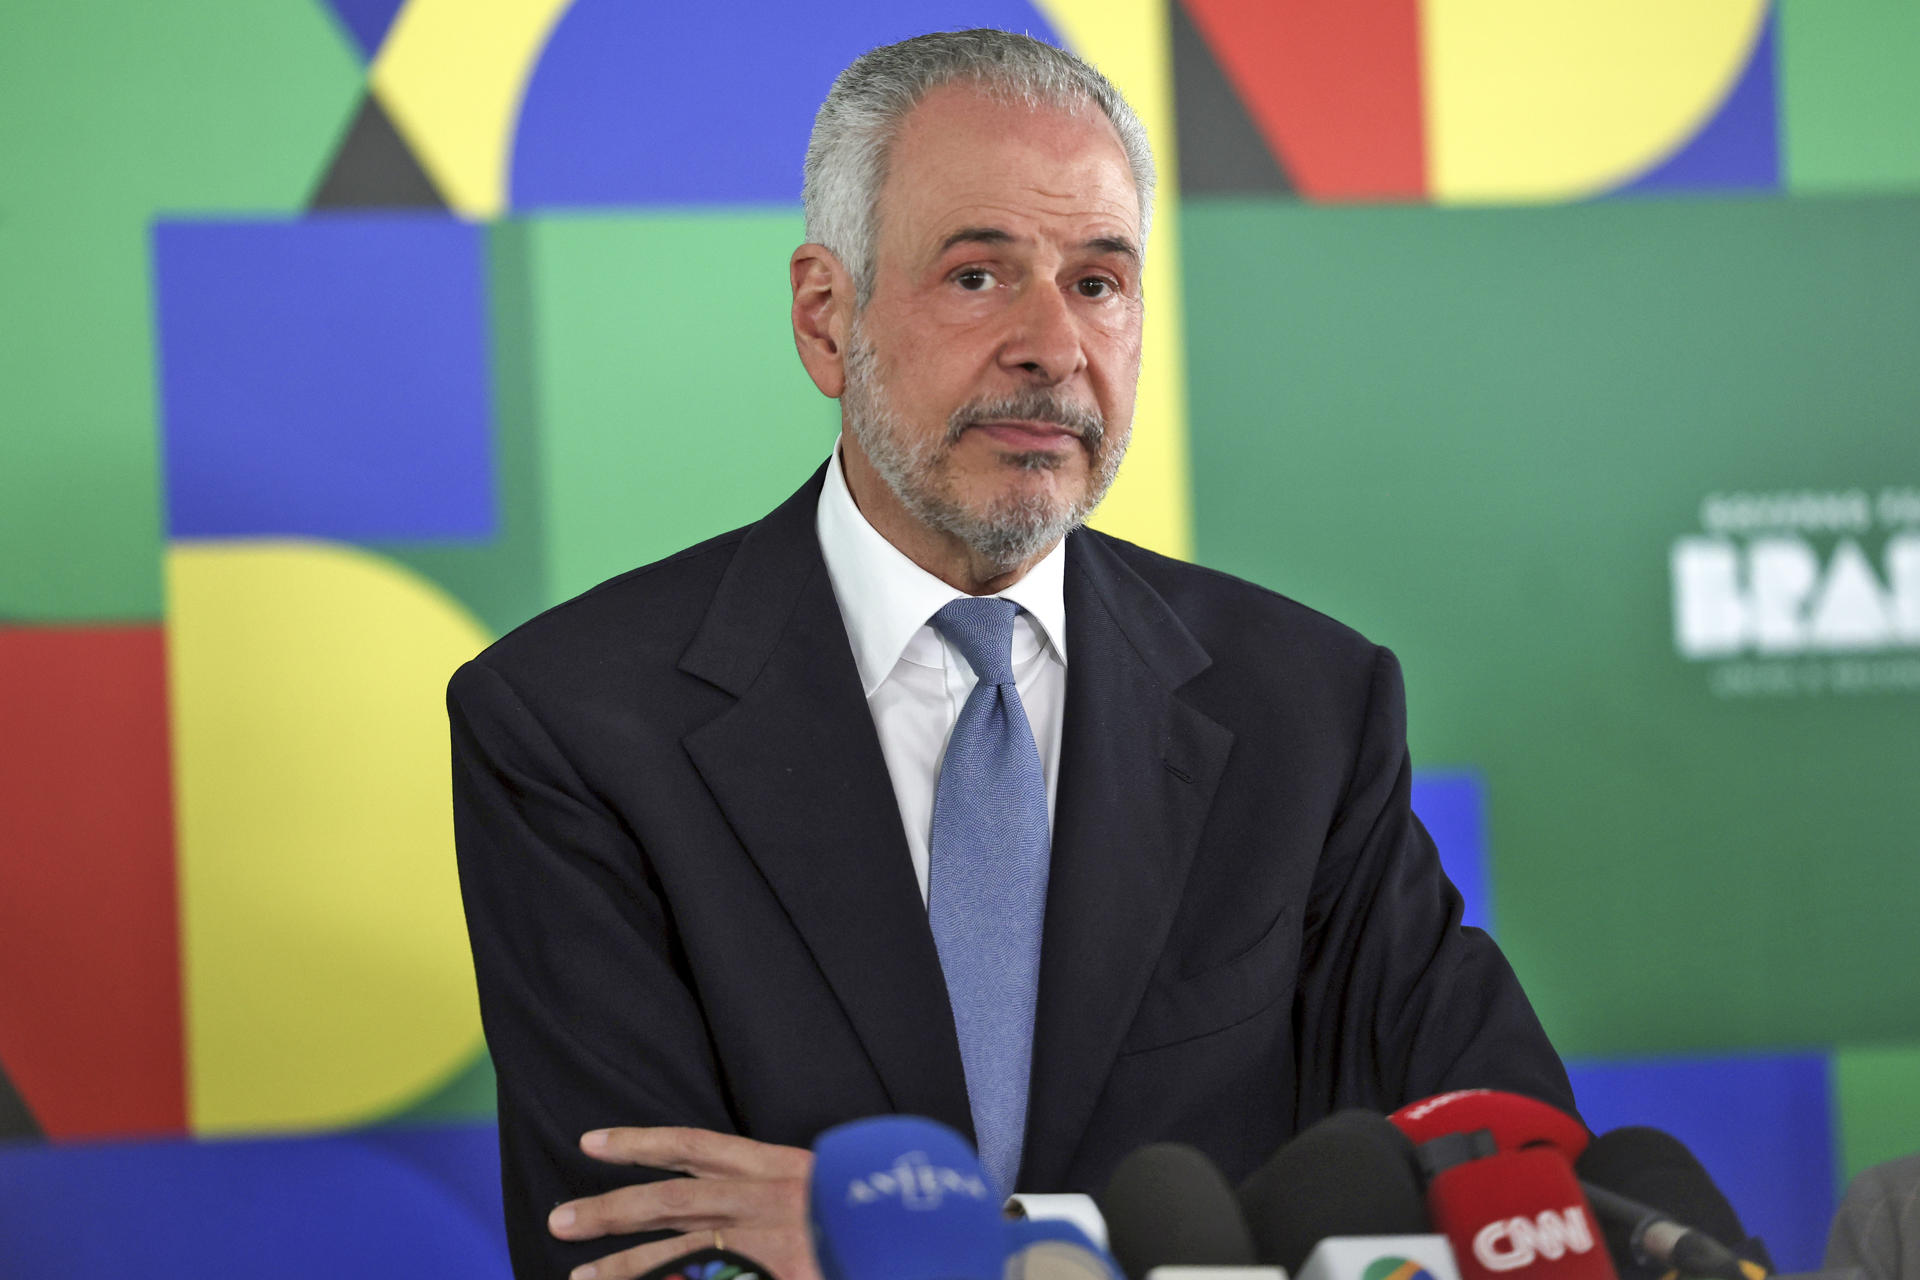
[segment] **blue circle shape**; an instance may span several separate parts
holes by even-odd
[[[852,0],[829,6],[796,6],[780,0],[742,5],[638,5],[626,0],[577,0],[558,22],[529,81],[513,145],[509,192],[513,211],[640,205],[796,204],[800,198],[802,163],[814,114],[839,70],[869,48],[933,30],[993,27],[1021,31],[1057,45],[1062,41],[1033,5],[1023,0],[936,0],[908,6],[893,0]]]

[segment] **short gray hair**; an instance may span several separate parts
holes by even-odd
[[[1140,209],[1142,249],[1150,226],[1155,185],[1155,166],[1144,126],[1116,88],[1096,69],[1077,56],[1025,35],[992,28],[927,34],[871,50],[840,72],[815,118],[806,156],[803,195],[806,240],[826,246],[846,265],[856,281],[858,305],[864,306],[874,286],[878,199],[887,174],[890,149],[902,121],[930,91],[960,80],[1035,108],[1045,105],[1076,111],[1088,103],[1096,105],[1116,129],[1131,170]]]

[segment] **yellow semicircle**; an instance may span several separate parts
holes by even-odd
[[[339,1127],[384,1114],[443,1079],[477,1052],[481,1034],[453,858],[444,687],[454,668],[485,645],[488,635],[462,606],[408,570],[372,553],[321,542],[178,543],[167,554],[169,680],[177,806],[191,1127],[200,1134]]]
[[[1148,130],[1159,174],[1144,284],[1147,304],[1133,436],[1120,476],[1091,521],[1097,528],[1171,556],[1190,558],[1193,552],[1180,260],[1178,168],[1175,147],[1170,38],[1165,0],[1037,0],[1037,6],[1072,50],[1093,63],[1120,89]]]
[[[505,210],[512,135],[529,78],[554,26],[571,0],[408,0],[397,16],[372,65],[370,79],[373,90],[455,212],[474,218],[492,218]]]
[[[1709,3],[1675,3],[1671,0],[1610,0],[1604,4],[1542,3],[1538,0],[1423,0],[1421,14],[1427,151],[1432,198],[1441,204],[1547,202],[1583,198],[1611,189],[1651,168],[1691,138],[1720,106],[1746,66],[1767,16],[1766,0],[1713,0]]]

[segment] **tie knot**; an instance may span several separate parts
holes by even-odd
[[[1014,620],[1020,608],[1010,600],[989,597],[960,599],[948,603],[933,616],[932,623],[961,653],[980,681],[994,685],[1010,685],[1014,683],[1011,665],[1011,640]]]

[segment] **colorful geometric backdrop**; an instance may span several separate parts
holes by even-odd
[[[1905,0],[1609,0],[953,0],[641,5],[615,0],[14,0],[0,22],[0,1136],[0,1272],[10,1277],[504,1275],[490,1093],[451,858],[442,687],[490,637],[598,580],[763,513],[825,456],[838,418],[792,357],[782,261],[800,237],[799,164],[811,115],[835,70],[868,46],[940,26],[1010,26],[1085,52],[1126,89],[1153,132],[1164,171],[1137,444],[1099,525],[1302,598],[1398,650],[1408,673],[1419,808],[1480,919],[1493,925],[1566,1056],[1590,1124],[1657,1123],[1692,1143],[1787,1269],[1816,1264],[1836,1188],[1850,1171],[1920,1146],[1920,986],[1912,978],[1920,847],[1920,11]]]

